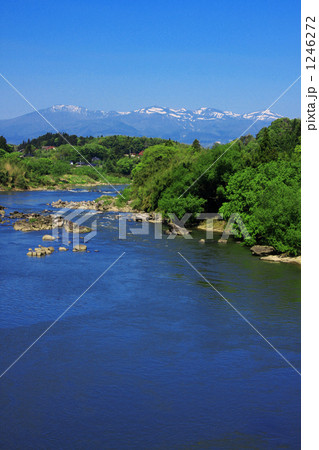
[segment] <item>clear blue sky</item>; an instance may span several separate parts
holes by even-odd
[[[116,110],[129,110],[151,105],[193,108],[208,106],[241,113],[262,110],[269,106],[300,74],[300,1],[290,0],[223,1],[209,0],[159,0],[90,0],[18,1],[0,2],[0,35],[2,42],[0,53],[1,72],[39,109],[56,104],[75,104],[93,109]],[[0,118],[11,118],[31,111],[30,107],[0,78]],[[300,116],[300,80],[272,110],[280,114],[292,117]]]

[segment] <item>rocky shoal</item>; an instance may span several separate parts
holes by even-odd
[[[60,216],[50,215],[44,215],[36,213],[24,213],[14,212],[9,214],[9,219],[19,219],[14,222],[13,227],[16,230],[25,232],[34,231],[50,230],[58,228],[64,228],[67,232],[74,233],[87,233],[93,230],[89,227],[85,226],[80,226],[75,223]]]

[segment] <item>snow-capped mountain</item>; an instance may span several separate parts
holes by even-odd
[[[281,117],[280,115],[273,113],[269,110],[254,112],[246,114],[240,114],[229,111],[222,111],[212,108],[202,107],[196,110],[186,110],[185,108],[175,109],[164,107],[153,106],[125,112],[116,111],[106,112],[102,110],[89,110],[83,107],[71,105],[55,105],[45,111],[60,112],[66,112],[80,114],[83,116],[88,117],[103,118],[113,116],[124,116],[136,114],[145,115],[154,115],[159,114],[185,121],[206,120],[210,120],[228,118],[241,118],[253,120],[274,120]]]
[[[40,112],[53,126],[61,132],[86,136],[122,134],[134,136],[141,136],[170,138],[181,142],[190,143],[196,138],[200,140],[202,145],[210,145],[217,141],[227,142],[243,134],[256,134],[262,127],[267,126],[273,121],[281,117],[270,110],[241,114],[204,107],[194,110],[183,108],[178,109],[156,106],[152,106],[125,112],[119,111],[90,110],[81,106],[67,105],[55,105]],[[19,143],[23,140],[41,135],[47,132],[56,132],[36,111],[13,119],[0,120],[0,135],[5,136],[9,143]]]

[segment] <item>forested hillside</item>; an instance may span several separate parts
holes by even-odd
[[[201,148],[196,140],[192,147],[186,148],[178,144],[153,146],[145,151],[140,163],[132,170],[133,182],[127,194],[133,201],[133,206],[148,211],[159,210],[165,214],[174,213],[181,218],[186,212],[221,212],[226,220],[233,213],[239,213],[252,238],[248,244],[258,243],[273,245],[278,251],[300,254],[300,220],[301,134],[301,126],[299,118],[292,120],[285,118],[276,120],[267,128],[263,128],[255,138],[250,135],[225,145],[216,145],[209,149]]]

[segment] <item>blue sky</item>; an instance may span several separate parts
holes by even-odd
[[[1,73],[14,85],[39,109],[56,104],[75,104],[93,109],[116,110],[129,110],[152,105],[194,108],[205,106],[242,113],[266,109],[300,74],[300,2],[295,0],[219,1],[212,0],[182,1],[107,0],[19,1],[3,2],[0,7]],[[30,107],[0,78],[0,119],[14,117],[31,111]],[[277,113],[291,117],[300,117],[300,81],[271,109]]]

